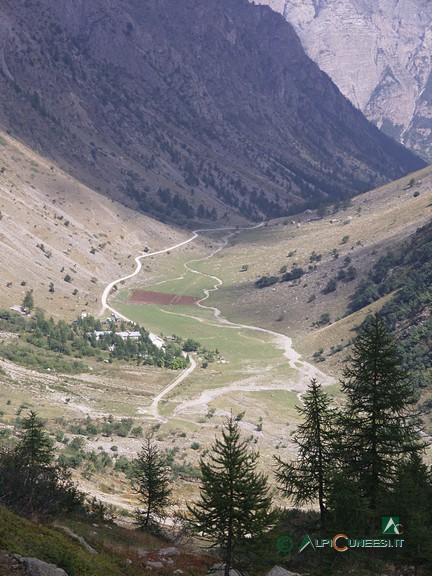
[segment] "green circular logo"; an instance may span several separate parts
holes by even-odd
[[[293,539],[292,537],[288,535],[289,536],[282,536],[278,538],[276,545],[277,549],[281,552],[285,554],[290,554],[293,549],[295,544]]]

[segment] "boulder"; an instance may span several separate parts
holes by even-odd
[[[62,569],[52,564],[47,563],[40,560],[36,558],[26,557],[20,557],[19,560],[24,566],[26,570],[26,574],[29,576],[68,576],[66,572]]]
[[[174,547],[169,547],[161,549],[158,551],[159,556],[169,556],[180,555],[180,553],[178,549]]]
[[[147,556],[148,552],[147,550],[143,548],[139,548],[138,550],[137,548],[137,554],[138,558],[145,558],[143,557]]]
[[[163,568],[164,566],[162,562],[156,561],[147,561],[146,563],[146,567],[150,569],[155,568]]]
[[[278,566],[274,566],[267,574],[266,576],[300,576],[298,573],[294,573],[285,569],[285,568]]]

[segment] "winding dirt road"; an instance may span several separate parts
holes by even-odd
[[[174,411],[175,415],[197,409],[206,410],[208,403],[218,396],[229,392],[236,391],[290,390],[298,392],[299,396],[306,388],[311,378],[317,378],[324,384],[334,383],[334,379],[325,374],[316,367],[300,359],[301,355],[292,348],[292,339],[283,334],[260,327],[231,322],[222,316],[218,308],[203,304],[209,297],[211,293],[217,291],[222,284],[222,280],[216,276],[198,271],[191,267],[195,263],[204,261],[209,259],[223,249],[231,237],[240,231],[249,228],[243,228],[223,227],[225,228],[195,230],[190,238],[177,244],[155,252],[142,253],[135,258],[136,268],[131,274],[113,281],[105,288],[101,298],[102,305],[100,316],[107,309],[127,321],[131,321],[108,304],[107,300],[110,293],[115,285],[134,277],[141,271],[143,259],[177,249],[195,240],[200,232],[231,231],[225,238],[221,246],[204,258],[192,260],[184,264],[185,268],[190,272],[208,277],[214,281],[213,288],[203,290],[205,295],[197,304],[201,308],[213,311],[214,316],[217,323],[211,323],[202,318],[191,315],[181,314],[164,310],[162,312],[186,317],[216,328],[244,329],[269,335],[273,337],[275,345],[282,350],[291,368],[301,374],[299,379],[288,386],[274,385],[270,384],[265,386],[255,384],[252,379],[247,379],[222,388],[204,390],[199,397],[182,402]],[[138,409],[140,413],[146,414],[156,419],[163,420],[158,411],[158,406],[161,399],[174,389],[196,369],[196,361],[191,357],[191,366],[186,369],[158,394],[153,399],[150,407]],[[251,228],[261,227],[262,223]]]
[[[126,276],[117,279],[108,284],[105,288],[101,297],[101,302],[102,306],[99,315],[102,316],[107,309],[121,318],[126,321],[133,321],[128,318],[109,305],[107,301],[110,293],[116,285],[138,275],[142,268],[142,260],[149,257],[165,253],[181,247],[191,242],[197,238],[199,232],[231,231],[232,230],[238,231],[242,229],[231,227],[224,227],[213,229],[200,229],[193,231],[192,236],[185,240],[172,246],[153,252],[142,252],[139,256],[135,257],[136,267],[132,273]],[[156,419],[162,419],[158,411],[158,405],[161,399],[191,374],[196,369],[196,363],[194,359],[190,357],[191,366],[182,371],[180,375],[176,377],[174,381],[163,389],[159,394],[154,397],[149,409],[139,409],[140,413],[145,413]],[[251,228],[261,227],[264,223],[261,223]]]

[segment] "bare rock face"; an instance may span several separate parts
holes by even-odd
[[[431,81],[432,43],[432,3],[428,0],[256,0],[255,3],[266,4],[284,16],[293,26],[301,39],[306,52],[333,80],[346,97],[382,130],[427,159],[432,161],[432,88]]]

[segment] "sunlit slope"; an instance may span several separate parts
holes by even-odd
[[[313,212],[290,218],[271,221],[265,227],[243,232],[233,239],[231,245],[217,255],[214,262],[204,261],[196,266],[201,270],[216,274],[223,280],[219,290],[211,295],[210,303],[221,308],[224,314],[237,321],[246,320],[295,336],[296,342],[306,342],[317,330],[311,326],[326,312],[333,321],[345,314],[350,295],[378,258],[408,238],[420,227],[432,219],[432,168],[427,169],[355,198],[350,206],[320,218]],[[258,289],[254,286],[256,280],[265,275],[282,277],[284,266],[289,273],[295,267],[301,267],[305,273],[299,280],[274,284],[268,288]],[[338,280],[336,290],[325,293],[329,281],[337,278],[339,271],[351,266],[356,269],[356,277],[349,281]]]
[[[130,273],[134,267],[133,256],[147,247],[153,250],[178,242],[187,237],[180,231],[169,227],[123,206],[84,186],[66,173],[3,132],[0,137],[0,307],[8,307],[14,304],[20,304],[26,291],[33,288],[36,305],[59,317],[72,318],[82,311],[98,312],[100,295],[105,285],[113,278]]]
[[[230,237],[228,244],[217,251],[214,235],[206,241],[208,253],[214,252],[211,257],[203,258],[196,257],[187,263],[186,255],[172,268],[162,268],[155,262],[157,273],[154,278],[143,275],[134,283],[149,290],[204,296],[203,288],[217,287],[202,304],[218,308],[228,320],[269,329],[293,337],[296,347],[310,357],[322,348],[345,347],[353,336],[351,329],[360,322],[366,313],[380,308],[384,301],[376,303],[348,318],[344,318],[351,295],[375,262],[390,249],[396,248],[420,227],[430,221],[432,213],[432,169],[428,168],[395,182],[357,197],[350,206],[332,210],[325,216],[319,216],[314,212],[268,222],[262,227],[240,231]],[[153,325],[170,330],[175,329],[179,321],[168,320],[166,316],[181,313],[178,309],[168,309],[159,314],[154,308],[143,306],[139,314],[151,318]],[[264,289],[255,288],[255,281],[264,276],[274,276],[279,279],[294,268],[301,268],[304,273],[298,280],[276,283]],[[213,312],[200,309],[199,316],[213,317]],[[187,313],[196,316],[198,310],[196,306]],[[205,328],[201,325],[198,330],[202,332]]]

